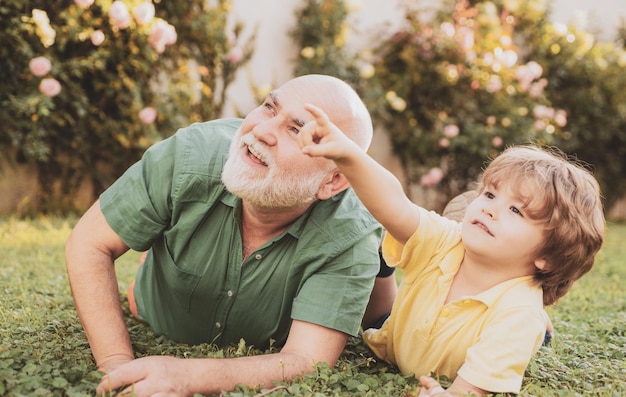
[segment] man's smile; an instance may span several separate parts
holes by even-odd
[[[263,160],[263,156],[254,150],[254,148],[250,146],[247,146],[247,155],[249,159],[256,163],[267,167],[267,163]]]

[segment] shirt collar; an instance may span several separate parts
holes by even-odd
[[[491,288],[467,299],[479,301],[489,307],[494,304],[505,291],[508,290],[517,284],[527,284],[531,286],[533,285],[533,276],[522,276],[498,284]],[[464,248],[460,240],[459,243],[453,247],[451,251],[447,256],[447,260],[441,261],[439,267],[443,276],[447,276],[451,280],[456,272],[457,272],[464,255]]]

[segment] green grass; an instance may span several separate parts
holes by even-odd
[[[75,312],[64,268],[64,244],[75,219],[41,218],[27,222],[9,216],[0,220],[0,396],[92,396],[100,377],[96,369],[81,326]],[[550,347],[541,349],[531,362],[524,381],[522,395],[547,396],[626,396],[626,264],[626,225],[609,225],[607,240],[592,271],[575,285],[571,292],[549,311],[558,334]],[[281,383],[275,391],[262,395],[281,396],[406,396],[414,393],[418,382],[411,376],[401,376],[394,368],[377,361],[357,338],[352,338],[337,367],[332,369],[320,367],[317,372],[289,385]],[[137,355],[166,354],[181,357],[230,357],[262,353],[242,344],[221,350],[209,345],[189,346],[173,343],[128,317],[128,324]],[[117,269],[122,296],[136,269],[138,253],[130,253],[118,260]],[[255,396],[262,391],[242,388],[223,396]]]

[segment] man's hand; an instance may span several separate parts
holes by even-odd
[[[163,356],[153,356],[137,359],[119,366],[104,376],[97,388],[98,395],[114,392],[142,397],[155,395],[164,396],[188,396],[196,393],[203,394],[219,393],[224,390],[233,390],[239,383],[252,387],[267,388],[272,387],[274,381],[289,381],[295,377],[313,371],[316,363],[325,362],[330,366],[334,366],[344,347],[348,336],[342,332],[304,321],[294,320],[286,343],[282,350],[278,353],[232,358],[178,358]]]
[[[120,366],[125,364],[134,360],[134,357],[121,354],[118,354],[113,356],[107,357],[103,359],[98,368],[99,371],[106,374],[113,371]]]
[[[187,365],[193,361],[164,356],[150,356],[130,361],[118,366],[104,376],[97,388],[97,395],[103,395],[120,390],[120,394],[127,394],[139,397],[155,395],[164,396],[186,396],[195,394],[189,390],[187,381],[191,375],[187,369]]]

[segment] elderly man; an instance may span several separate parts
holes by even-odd
[[[191,125],[147,150],[142,159],[117,180],[81,218],[67,242],[66,257],[69,278],[77,310],[99,369],[106,373],[97,389],[99,393],[125,388],[140,396],[161,393],[177,395],[209,394],[232,389],[238,384],[271,387],[273,380],[286,380],[313,370],[316,363],[335,364],[349,336],[357,334],[379,266],[378,251],[381,228],[355,196],[344,176],[329,159],[307,157],[301,152],[296,137],[303,125],[312,119],[304,104],[312,103],[326,111],[332,121],[365,151],[372,139],[371,117],[356,93],[345,83],[329,76],[309,75],[292,79],[274,91],[244,119],[224,119]],[[243,339],[250,345],[265,349],[272,339],[282,349],[278,353],[230,359],[181,359],[159,355],[135,359],[121,309],[113,261],[130,249],[149,252],[128,295],[133,314],[173,340],[190,344],[209,342],[224,346]]]

